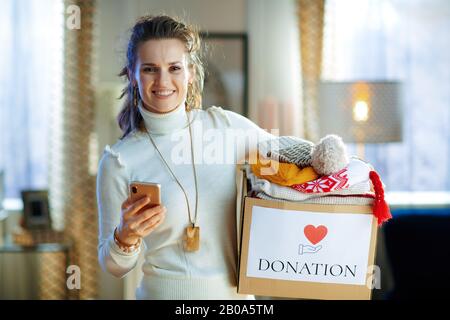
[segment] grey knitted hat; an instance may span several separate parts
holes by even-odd
[[[291,163],[295,164],[301,168],[311,166],[312,157],[311,157],[314,146],[312,142],[299,138],[292,136],[282,136],[278,138],[260,143],[258,147],[260,153],[266,157],[280,162]]]
[[[267,141],[262,142],[258,144],[258,150],[260,154],[268,158],[281,162],[296,164],[300,168],[312,166],[317,173],[321,175],[329,175],[339,171],[348,165],[349,161],[345,145],[341,137],[334,135],[327,135],[321,139],[317,145],[310,141],[291,136],[283,136]]]

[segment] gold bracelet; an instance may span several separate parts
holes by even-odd
[[[120,249],[122,251],[126,253],[131,253],[135,251],[140,247],[142,240],[142,238],[139,238],[138,242],[137,240],[137,243],[130,245],[123,243],[120,241],[117,235],[117,228],[115,228],[114,233],[114,240],[116,244]]]

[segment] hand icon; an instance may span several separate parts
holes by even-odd
[[[315,253],[319,251],[322,247],[321,245],[315,246],[315,247],[313,246],[300,244],[298,254],[300,255],[308,253]]]

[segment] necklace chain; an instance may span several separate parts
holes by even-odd
[[[192,220],[191,215],[190,207],[188,198],[187,193],[182,185],[173,172],[160,151],[147,128],[146,127],[146,132],[151,142],[174,179],[183,191],[185,198],[188,211],[189,220],[193,227],[195,227],[197,222],[198,194],[198,189],[197,176],[195,166],[194,153],[192,137],[192,132],[190,119],[188,114],[186,113],[188,120],[189,133],[190,137],[191,157],[194,176],[195,188],[196,193],[195,212],[194,220]]]

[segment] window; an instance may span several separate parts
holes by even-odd
[[[5,197],[20,197],[20,190],[28,188],[47,188],[48,182],[49,137],[53,106],[61,103],[64,11],[62,1],[48,0],[3,0],[1,4],[0,17],[0,42],[1,46],[0,67],[0,171],[4,170],[5,178]]]
[[[399,143],[366,145],[365,157],[381,175],[389,191],[450,191],[450,38],[447,33],[450,28],[450,1],[443,0],[327,0],[326,7],[323,66],[323,79],[336,81],[373,80],[401,80],[404,86],[403,141]],[[349,145],[351,151],[356,151],[355,146]]]

